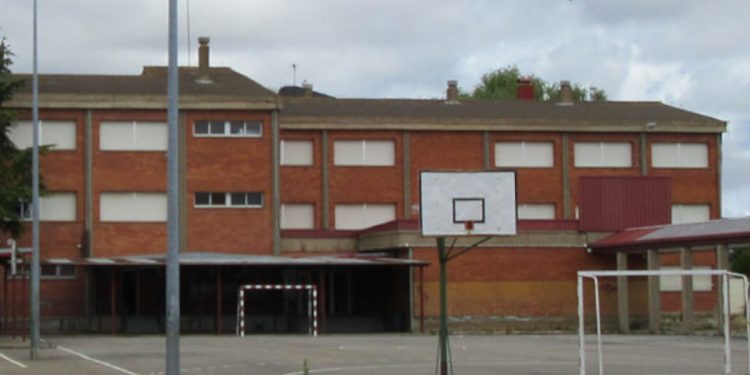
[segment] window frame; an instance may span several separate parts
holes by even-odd
[[[573,166],[576,168],[608,169],[623,169],[634,168],[635,163],[633,161],[633,143],[629,141],[592,141],[582,140],[580,141],[575,141],[573,147]],[[604,149],[606,144],[619,145],[628,145],[629,154],[628,165],[604,165],[605,156]],[[599,145],[600,153],[598,163],[595,165],[579,165],[578,158],[579,153],[576,147],[580,144],[586,144]]]
[[[136,120],[130,121],[108,120],[103,120],[99,122],[99,141],[98,148],[100,152],[162,152],[166,152],[168,149],[168,123],[156,120]],[[130,145],[125,148],[107,148],[103,147],[103,132],[102,130],[107,123],[114,124],[130,124]],[[139,130],[139,124],[157,124],[164,127],[165,135],[165,142],[162,148],[155,149],[153,148],[139,148]]]
[[[702,142],[651,142],[651,167],[655,169],[709,169],[711,165],[709,152],[710,148],[708,143]],[[682,160],[681,155],[682,155],[681,150],[682,145],[699,145],[705,147],[705,165],[698,166],[692,165],[679,165]],[[655,148],[659,146],[674,146],[676,149],[676,153],[678,157],[678,162],[674,165],[655,165]]]
[[[333,165],[336,167],[393,167],[397,165],[396,156],[397,151],[396,148],[396,141],[393,139],[350,139],[342,138],[333,140]],[[367,143],[374,143],[377,142],[389,143],[392,147],[392,162],[389,164],[375,164],[368,162]],[[337,159],[338,152],[336,151],[337,145],[342,143],[359,143],[361,159],[356,162],[348,162],[340,163]]]
[[[101,191],[99,194],[99,202],[98,221],[101,223],[108,223],[113,224],[130,223],[144,224],[153,223],[164,223],[168,221],[167,193],[159,191]],[[128,195],[135,205],[138,195],[153,196],[158,195],[163,196],[164,202],[164,218],[155,220],[135,220],[130,217],[123,219],[112,220],[112,219],[105,220],[102,218],[103,214],[103,198],[108,195],[110,196],[119,195],[123,196]]]
[[[280,212],[279,225],[280,229],[285,230],[314,230],[316,225],[315,220],[315,204],[310,202],[284,202],[280,204]],[[312,214],[310,226],[305,228],[289,228],[284,226],[285,223],[286,211],[290,206],[298,206],[296,207],[304,206],[311,209],[311,214]]]
[[[557,205],[552,202],[535,202],[533,203],[517,203],[517,220],[556,220],[557,210]],[[530,206],[540,206],[551,207],[552,211],[552,218],[522,218],[521,215],[522,207],[527,208]]]
[[[513,168],[536,169],[550,169],[555,168],[555,142],[550,140],[550,141],[545,140],[541,141],[526,141],[504,140],[495,140],[494,145],[494,163],[496,168]],[[526,144],[538,144],[549,145],[551,149],[550,155],[551,159],[549,165],[517,165],[519,164],[502,165],[499,163],[503,160],[499,156],[498,147],[502,144],[520,144],[523,151],[523,156],[526,157]]]
[[[309,139],[283,139],[280,141],[280,145],[279,160],[280,166],[289,167],[307,167],[315,165],[315,144],[313,140]],[[289,142],[296,143],[303,143],[309,144],[310,148],[309,163],[288,163],[285,157],[285,143]]]
[[[193,193],[193,207],[198,209],[217,208],[236,209],[259,208],[263,208],[265,205],[265,195],[262,191],[248,192],[219,192],[213,191],[209,192],[205,191],[197,191]],[[244,204],[233,204],[232,195],[234,194],[244,194]],[[209,199],[208,204],[198,204],[198,194],[208,194]],[[248,204],[250,194],[255,195],[255,194],[259,195],[260,200],[259,204]],[[224,196],[224,204],[213,204],[214,195],[215,197]]]
[[[77,151],[78,147],[78,123],[76,120],[64,119],[50,119],[48,120],[39,120],[39,127],[38,142],[39,146],[48,146],[50,151],[54,152]],[[57,147],[55,143],[44,143],[44,134],[45,122],[52,123],[65,123],[72,124],[73,130],[73,142],[72,147],[67,147],[63,148]],[[31,144],[26,147],[16,147],[22,150],[33,147],[33,120],[16,120],[10,124],[9,130],[21,123],[30,123],[31,131],[30,140],[31,138]],[[16,144],[8,137],[12,144]]]
[[[77,279],[78,274],[76,265],[71,264],[43,264],[40,268],[40,278],[46,280],[73,280]],[[44,274],[44,267],[48,267],[50,266],[54,267],[55,271],[54,274]],[[72,275],[63,274],[62,269],[64,268],[69,268],[73,271]]]
[[[263,130],[264,124],[262,120],[193,120],[192,132],[194,137],[199,138],[263,138]],[[232,133],[232,126],[241,121],[246,132],[242,133]],[[223,123],[223,133],[212,133],[212,126],[218,126],[218,123]],[[207,133],[199,133],[197,130],[199,123],[205,123],[207,127]],[[258,126],[258,133],[248,133],[247,130],[250,125]]]
[[[54,192],[48,192],[46,195],[40,196],[40,222],[65,223],[73,223],[78,221],[78,194],[74,191],[58,191]],[[51,220],[43,217],[44,203],[44,199],[53,195],[63,195],[72,196],[73,200],[73,219],[67,220]],[[31,201],[20,200],[18,210],[19,220],[25,222],[29,222],[33,220],[33,206]]]

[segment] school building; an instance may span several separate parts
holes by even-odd
[[[564,87],[561,102],[528,101],[530,85],[519,83],[519,99],[505,102],[459,99],[456,81],[449,81],[444,99],[336,99],[304,87],[287,87],[275,93],[230,68],[210,66],[208,38],[200,38],[199,67],[180,67],[180,179],[181,299],[183,332],[236,332],[239,290],[242,285],[314,285],[318,292],[317,313],[321,332],[406,332],[432,328],[438,312],[438,276],[435,239],[420,236],[420,171],[515,170],[517,182],[517,235],[496,237],[449,263],[449,312],[454,326],[469,330],[570,329],[576,322],[576,271],[596,269],[678,267],[724,267],[728,245],[746,237],[681,249],[689,258],[674,249],[674,242],[656,252],[638,246],[621,251],[596,242],[627,228],[699,222],[721,218],[721,138],[726,122],[657,102],[577,102]],[[166,242],[166,67],[144,67],[141,75],[40,75],[41,142],[52,147],[41,159],[41,172],[47,192],[41,199],[42,315],[45,330],[147,333],[163,331]],[[311,320],[307,294],[294,290],[250,290],[245,295],[246,332],[306,332]],[[3,253],[2,302],[3,328],[18,330],[27,311],[27,252],[19,251],[23,262],[12,276],[8,253]],[[17,110],[17,124],[9,135],[19,148],[32,145],[30,78],[6,106]],[[713,310],[717,282],[703,279],[694,281],[696,312]],[[662,281],[660,312],[680,311],[680,285]],[[633,321],[647,314],[640,281],[631,284],[630,311]],[[605,313],[617,311],[615,285],[604,291]],[[30,226],[17,245],[22,250],[31,246]],[[454,246],[464,246],[473,240],[461,237]],[[18,208],[29,217],[30,209],[25,202]]]

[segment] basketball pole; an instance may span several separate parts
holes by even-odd
[[[437,243],[440,273],[439,278],[440,300],[439,338],[439,355],[440,359],[439,363],[440,375],[448,375],[448,360],[448,336],[447,313],[446,266],[449,259],[446,253],[445,242],[445,237],[437,237]]]

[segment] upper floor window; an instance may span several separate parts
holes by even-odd
[[[259,192],[195,192],[195,207],[251,207],[255,208],[263,206],[263,193]]]
[[[576,167],[609,168],[626,168],[632,166],[632,148],[630,143],[626,142],[576,142],[574,150],[574,159]]]
[[[550,203],[551,204],[541,203],[543,204],[538,204],[518,203],[518,219],[535,220],[555,220],[555,205]]]
[[[100,220],[104,222],[164,222],[167,218],[167,198],[165,193],[155,192],[103,192],[100,196]]]
[[[76,150],[76,123],[73,121],[40,121],[40,133],[39,144],[49,146],[53,150]],[[8,135],[9,139],[15,144],[17,148],[22,149],[33,147],[33,121],[19,121],[9,128]]]
[[[396,206],[393,204],[364,204],[337,204],[335,207],[335,228],[343,230],[352,230],[368,228],[380,224],[395,220],[396,218]]]
[[[704,143],[652,143],[652,166],[656,168],[708,168],[708,145]]]
[[[280,223],[281,229],[314,229],[314,204],[293,204],[285,203],[281,205],[281,221]]]
[[[495,167],[516,167],[537,168],[554,167],[553,146],[553,142],[497,142],[495,145]]]
[[[40,221],[76,221],[76,194],[72,192],[53,192],[40,197]],[[20,212],[19,215],[22,220],[32,220],[32,207],[31,203],[27,201],[22,201],[19,208]]]
[[[282,140],[280,148],[281,152],[280,161],[281,165],[292,166],[309,166],[313,165],[313,142],[310,140]]]
[[[393,166],[395,163],[395,142],[390,140],[338,140],[334,142],[334,163],[338,166]]]
[[[204,137],[262,137],[262,122],[258,121],[252,121],[234,120],[230,121],[216,120],[200,120],[194,122],[194,135]]]
[[[672,224],[688,223],[710,221],[710,204],[674,204],[672,207]]]
[[[167,151],[167,124],[163,122],[133,121],[103,121],[100,125],[100,149],[105,150],[128,151]]]

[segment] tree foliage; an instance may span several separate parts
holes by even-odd
[[[750,275],[750,248],[743,248],[739,249],[734,249],[734,253],[730,257],[730,267],[732,271],[740,273],[747,275]]]
[[[462,93],[465,98],[486,99],[517,99],[516,91],[519,79],[521,78],[530,80],[534,88],[534,93],[537,100],[542,101],[559,101],[561,89],[558,83],[550,83],[532,74],[522,74],[516,66],[510,66],[498,69],[483,75],[479,84],[469,93]],[[588,88],[572,82],[571,86],[573,94],[574,100],[579,101],[607,101],[607,95],[604,90],[592,86]]]
[[[15,120],[15,112],[4,106],[12,98],[13,92],[23,83],[11,77],[12,54],[3,37],[0,41],[0,233],[7,233],[17,239],[23,232],[19,206],[21,201],[30,201],[32,185],[31,165],[32,161],[32,153],[30,149],[18,150],[8,136],[9,131]]]

